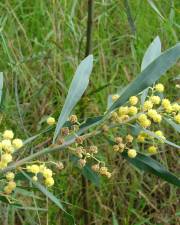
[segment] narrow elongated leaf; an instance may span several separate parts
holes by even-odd
[[[69,116],[72,110],[77,103],[79,101],[87,87],[89,82],[89,78],[92,71],[93,63],[93,57],[94,56],[90,55],[87,57],[81,62],[76,71],[73,79],[70,86],[67,97],[66,98],[65,103],[62,110],[60,115],[58,121],[55,131],[53,141],[54,142],[58,135],[64,123],[65,123]]]
[[[74,220],[72,216],[67,212],[66,211],[63,206],[59,199],[50,192],[43,186],[38,182],[34,182],[29,175],[22,171],[22,173],[27,179],[28,180],[33,183],[34,186],[36,187],[47,197],[57,206],[67,215],[69,220],[70,220],[71,224],[74,224]]]
[[[161,19],[165,20],[165,18],[164,18],[155,4],[153,0],[148,0],[148,2],[154,11],[159,15]]]
[[[149,46],[146,51],[143,58],[141,66],[141,71],[142,71],[151,63],[159,56],[160,56],[161,52],[161,42],[159,36],[157,36]]]
[[[0,104],[1,102],[2,95],[3,83],[3,74],[4,73],[0,72]]]
[[[164,120],[173,127],[176,131],[180,133],[180,125],[171,120],[171,119],[163,117]]]
[[[161,52],[161,42],[159,36],[157,36],[149,46],[144,55],[141,66],[141,71],[142,71],[159,56],[160,56]],[[148,94],[148,92],[149,88],[146,88],[143,92],[141,96],[141,104],[144,104],[144,100],[145,101]]]
[[[178,178],[170,172],[163,167],[160,163],[150,157],[143,154],[139,152],[135,158],[129,158],[127,154],[127,152],[123,152],[122,155],[125,159],[139,169],[145,171],[145,172],[149,172],[165,180],[170,183],[179,187],[180,187],[180,179]]]
[[[119,99],[113,103],[113,104],[108,111],[108,113],[109,113],[125,103],[132,95],[136,95],[141,92],[145,89],[150,86],[160,78],[162,74],[164,74],[170,67],[176,63],[176,62],[180,57],[180,44],[178,44],[164,52],[157,58],[144,69],[139,75],[126,89],[121,95]]]

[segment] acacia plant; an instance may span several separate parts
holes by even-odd
[[[171,103],[166,94],[166,88],[163,84],[158,82],[159,78],[176,63],[180,56],[180,43],[161,53],[161,43],[159,37],[156,37],[147,50],[143,58],[141,66],[141,71],[137,78],[119,93],[115,93],[108,96],[108,103],[106,112],[102,115],[90,118],[83,121],[74,114],[73,110],[78,101],[80,100],[88,85],[93,66],[93,56],[89,55],[81,62],[76,71],[68,92],[64,105],[57,121],[51,114],[47,118],[47,127],[38,134],[26,140],[21,140],[21,138],[15,136],[16,131],[9,130],[1,131],[0,138],[0,201],[16,206],[20,203],[16,197],[16,187],[31,184],[37,188],[68,215],[73,224],[74,218],[66,212],[59,199],[55,197],[49,189],[55,184],[54,180],[55,174],[52,168],[57,167],[61,171],[64,167],[63,163],[55,160],[51,161],[44,161],[43,155],[56,152],[64,151],[71,156],[72,162],[80,167],[85,177],[98,186],[98,182],[101,176],[105,176],[109,180],[113,174],[106,163],[99,158],[100,153],[96,143],[90,145],[88,144],[91,137],[103,135],[111,149],[112,154],[119,154],[129,162],[139,169],[153,174],[176,186],[180,187],[180,180],[163,166],[158,161],[158,156],[162,153],[159,149],[162,145],[166,146],[170,145],[176,149],[180,148],[178,145],[169,140],[168,134],[162,132],[163,125],[167,123],[179,133],[180,131],[180,106],[175,100]],[[40,139],[48,143],[48,147],[41,145],[40,150],[37,146]],[[2,94],[3,82],[3,77],[1,73],[0,80],[0,98]],[[33,153],[29,153],[29,143],[34,149]]]

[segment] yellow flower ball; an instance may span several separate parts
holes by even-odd
[[[0,169],[3,169],[7,167],[7,163],[3,161],[0,161]]]
[[[39,166],[34,164],[35,165],[30,166],[29,170],[30,170],[31,173],[35,173],[35,174],[39,173],[40,169],[39,170]]]
[[[139,122],[142,127],[145,128],[149,127],[151,125],[151,121],[148,119],[144,120]]]
[[[32,179],[35,183],[38,179],[37,176],[33,176]]]
[[[15,174],[12,172],[8,172],[6,175],[6,179],[9,181],[11,181],[15,178]]]
[[[45,185],[48,187],[50,187],[54,185],[54,179],[51,177],[49,177],[45,179]]]
[[[48,117],[47,120],[47,124],[50,125],[54,125],[56,122],[54,117]]]
[[[155,146],[151,146],[148,148],[148,152],[151,154],[153,154],[157,153],[157,148]]]
[[[150,118],[154,118],[157,114],[157,111],[155,109],[152,109],[148,110],[147,114]]]
[[[160,104],[161,99],[160,98],[159,96],[151,96],[150,99],[151,102],[156,105]]]
[[[5,186],[4,189],[5,194],[9,195],[10,194],[11,194],[13,190],[8,186]]]
[[[120,107],[118,113],[119,111],[119,116],[125,115],[128,114],[128,107],[127,106],[123,107],[124,106]]]
[[[138,98],[135,96],[131,96],[129,99],[129,103],[133,106],[137,104],[138,102]]]
[[[150,101],[148,100],[144,102],[143,109],[145,111],[147,111],[153,108],[153,103]]]
[[[166,139],[165,136],[164,136],[162,131],[159,130],[155,132],[156,135],[163,139],[163,140],[161,140],[162,143],[164,143],[164,141],[162,141]]]
[[[177,103],[173,103],[172,106],[172,111],[175,112],[179,112],[180,110],[180,105]]]
[[[138,135],[137,140],[138,142],[143,143],[145,142],[145,137],[141,135]]]
[[[4,150],[8,150],[12,145],[11,146],[11,141],[7,139],[6,139],[2,140],[1,144],[2,142],[2,147]]]
[[[45,168],[42,173],[45,178],[53,177],[52,176],[52,170],[51,170],[47,168]]]
[[[17,138],[16,140],[15,138],[12,142],[12,146],[13,145],[15,149],[18,149],[22,147],[23,145],[23,141],[22,140]]]
[[[11,130],[5,130],[3,134],[3,138],[6,139],[13,139],[14,135],[13,131]]]
[[[2,162],[7,163],[11,162],[12,160],[12,155],[8,153],[4,153],[6,154],[2,154],[1,159]]]
[[[14,190],[16,187],[16,183],[13,181],[9,181],[8,185],[7,186],[12,190]]]
[[[160,123],[162,120],[162,116],[159,114],[156,115],[152,118],[155,123]]]
[[[117,94],[113,95],[112,96],[112,101],[116,101],[120,96]]]
[[[0,150],[2,150],[3,146],[2,147],[2,142],[0,142]]]
[[[171,104],[169,99],[163,99],[162,102],[162,106],[165,108],[169,107],[170,105],[171,107]]]
[[[179,125],[180,123],[180,114],[179,114],[175,116],[174,117],[175,123],[176,121]]]
[[[136,114],[137,114],[138,110],[137,107],[133,106],[130,106],[128,110],[128,114],[132,116]]]
[[[141,122],[145,120],[147,120],[147,116],[145,114],[141,114],[140,116],[139,114],[138,120]]]
[[[155,85],[155,90],[158,92],[164,92],[164,85],[160,83],[159,83]]]
[[[135,158],[137,155],[137,153],[135,149],[129,149],[128,152],[128,157],[133,158]]]

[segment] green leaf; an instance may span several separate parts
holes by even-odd
[[[157,36],[149,46],[146,51],[143,58],[141,66],[141,71],[142,71],[151,63],[159,56],[160,56],[161,52],[161,42],[159,36]]]
[[[50,192],[42,185],[38,182],[34,182],[28,174],[26,174],[23,170],[22,173],[27,179],[28,180],[33,183],[34,186],[36,187],[47,197],[57,206],[67,215],[69,220],[72,223],[70,224],[75,224],[74,221],[73,217],[65,210],[62,204],[59,199]]]
[[[157,7],[153,1],[154,0],[148,0],[148,2],[154,11],[159,15],[161,19],[165,20],[165,19],[162,15]]]
[[[159,56],[160,56],[161,52],[161,42],[159,36],[157,36],[149,46],[144,55],[141,66],[141,71],[142,71]],[[148,92],[149,88],[146,88],[143,92],[141,96],[141,104],[143,104],[148,94]]]
[[[145,171],[145,172],[149,172],[165,180],[170,183],[179,187],[180,187],[180,179],[178,178],[170,172],[163,167],[160,163],[150,157],[145,155],[139,152],[135,158],[129,158],[127,154],[127,152],[123,152],[122,155],[125,159],[139,169]]]
[[[0,104],[1,102],[2,95],[3,85],[3,74],[4,73],[0,72]]]
[[[173,127],[176,131],[180,133],[180,125],[175,123],[175,122],[168,118],[163,117],[164,120]]]
[[[157,58],[145,68],[133,82],[129,85],[128,86],[117,101],[115,101],[108,111],[108,113],[112,112],[120,106],[124,104],[131,96],[136,95],[141,92],[145,89],[150,86],[160,78],[162,74],[164,74],[170,67],[174,65],[179,58],[180,56],[180,44],[178,44],[164,52]]]
[[[73,79],[70,86],[67,97],[66,98],[65,103],[62,110],[58,120],[54,135],[53,142],[54,142],[58,135],[64,123],[65,123],[74,107],[80,99],[82,96],[87,87],[89,82],[89,78],[92,71],[93,63],[93,56],[91,55],[89,55],[81,62],[76,71]]]

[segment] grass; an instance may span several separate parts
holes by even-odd
[[[1,111],[3,119],[2,128],[9,126],[25,139],[41,130],[46,116],[52,114],[58,117],[74,72],[79,62],[84,58],[86,41],[87,2],[78,0],[27,1],[9,0],[0,2],[0,41],[1,45],[0,56],[0,67],[5,75],[5,87]],[[138,0],[129,2],[136,29],[136,36],[132,35],[123,1],[114,0],[106,1],[95,1],[94,10],[93,45],[93,53],[95,60],[89,88],[82,105],[85,111],[85,117],[101,114],[106,110],[107,96],[128,83],[139,73],[141,61],[146,48],[156,35],[160,36],[163,49],[173,46],[178,40],[179,29],[177,24],[179,19],[177,0],[168,1],[164,0],[154,1],[163,16],[164,20],[154,11],[147,1]],[[114,174],[111,180],[102,179],[100,189],[88,183],[88,198],[89,206],[88,213],[92,224],[100,225],[109,224],[115,225],[117,220],[118,224],[149,225],[173,225],[178,224],[177,189],[149,174],[143,174],[136,170],[120,158],[116,158],[108,147],[105,140],[93,140],[101,145],[102,151],[106,151],[107,159],[109,165]],[[35,189],[34,193],[40,197],[30,201],[27,195],[23,197],[23,202],[36,208],[41,207],[48,207],[48,213],[35,210],[24,210],[1,204],[1,214],[0,218],[1,224],[43,224],[49,224],[54,225],[67,224],[65,217],[59,209],[44,199]],[[56,185],[52,190],[64,203],[67,209],[76,219],[78,225],[84,224],[84,211],[82,202],[81,181],[80,171],[67,161],[67,155],[55,154],[57,158],[65,160],[66,168],[62,173],[56,176]],[[175,84],[172,80],[178,73],[178,67],[174,68],[161,80],[167,87],[171,99],[178,95],[174,90]],[[162,154],[162,160],[172,171],[177,172],[176,155],[171,148],[166,155]],[[80,115],[80,104],[76,108],[76,113]],[[105,85],[107,87],[98,92],[97,89]],[[172,140],[177,138],[173,133]],[[51,155],[48,160],[53,159]]]

